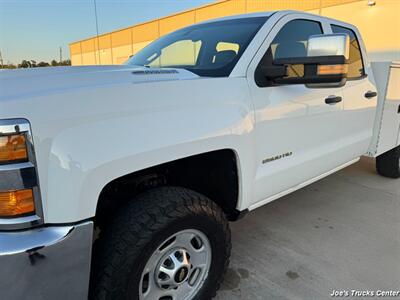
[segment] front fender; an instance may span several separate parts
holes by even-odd
[[[46,223],[70,223],[90,218],[95,215],[98,198],[103,188],[111,181],[124,175],[149,167],[193,155],[220,149],[232,149],[238,154],[242,168],[241,175],[251,174],[252,169],[242,167],[251,165],[252,153],[252,136],[254,121],[246,81],[242,79],[232,79],[194,80],[189,84],[181,82],[172,84],[165,82],[126,87],[110,88],[112,90],[74,92],[72,96],[91,102],[72,108],[61,101],[64,110],[57,109],[57,116],[45,120],[31,117],[38,160],[39,174],[43,194],[45,219]],[[135,103],[129,95],[133,93],[139,98]],[[65,95],[55,96],[59,102]]]

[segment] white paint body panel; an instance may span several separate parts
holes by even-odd
[[[400,63],[392,62],[380,62],[378,63],[372,63],[372,66],[376,80],[378,91],[378,107],[376,115],[374,130],[374,136],[367,155],[375,157],[392,149],[400,145]]]
[[[284,86],[260,89],[254,84],[254,71],[265,50],[281,26],[291,19],[300,18],[320,20],[325,32],[329,32],[330,19],[299,12],[284,11],[257,15],[271,16],[252,41],[228,78],[202,78],[184,70],[174,70],[171,74],[134,75],[135,67],[117,66],[54,68],[0,72],[0,119],[23,118],[31,121],[41,187],[45,222],[52,223],[77,222],[94,216],[99,195],[106,184],[124,175],[156,165],[197,154],[222,149],[231,149],[236,153],[239,172],[240,197],[237,204],[237,210],[253,209],[330,174],[355,161],[364,154],[372,136],[374,104],[359,99],[351,106],[345,103],[334,106],[325,105],[324,100],[329,95],[343,95],[347,100],[373,86],[373,75],[369,74],[370,81],[349,85],[344,88],[310,89],[302,85]],[[352,126],[346,118],[346,109],[350,115],[354,108],[360,112],[354,115],[355,126],[350,132],[352,137],[347,139],[345,126]],[[262,159],[291,151],[293,156],[264,165]]]

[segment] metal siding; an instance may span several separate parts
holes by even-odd
[[[196,10],[196,22],[200,22],[216,18],[233,15],[242,14],[246,12],[246,2],[243,0],[228,0],[226,1],[220,2],[213,5],[210,5]]]
[[[82,65],[95,65],[97,64],[96,53],[94,52],[85,52],[87,53],[82,53]]]
[[[305,0],[301,1],[295,0],[272,0],[266,1],[248,0],[247,4],[247,8],[248,12],[258,12],[262,11],[281,10],[287,9],[304,10],[310,10],[315,9],[320,7],[320,0]]]
[[[99,64],[104,65],[109,65],[113,64],[113,48],[108,48],[106,49],[100,49],[99,52],[98,56]]]
[[[132,44],[128,44],[130,45],[124,45],[116,47],[113,47],[113,64],[123,64],[133,53]]]
[[[132,39],[133,43],[137,43],[149,40],[153,40],[158,38],[159,36],[159,31],[158,20],[144,24],[139,25],[132,28],[133,32],[133,34]]]
[[[75,66],[79,66],[82,65],[82,60],[81,53],[77,54],[71,55],[71,65]]]
[[[79,42],[75,42],[77,43],[70,44],[70,54],[73,55],[80,54],[81,52],[81,43]]]
[[[161,36],[181,28],[194,24],[195,20],[195,12],[194,10],[192,11],[186,12],[169,17],[165,18],[159,20],[160,32]]]
[[[107,34],[105,35],[99,36],[98,40],[99,48],[97,49],[107,49],[112,47],[111,38],[111,34]],[[97,39],[95,36],[94,40],[97,41]],[[95,43],[97,47],[97,43],[95,41]]]
[[[91,38],[93,39],[86,40],[81,42],[81,49],[82,53],[86,53],[95,51],[95,38]]]
[[[117,47],[125,45],[131,45],[132,43],[132,29],[130,28],[127,29],[111,33],[111,38],[113,47]]]

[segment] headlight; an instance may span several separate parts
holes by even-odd
[[[28,161],[28,154],[25,134],[14,134],[12,135],[0,136],[0,164],[6,164],[18,162],[24,162]]]
[[[13,119],[9,120],[0,120],[0,230],[7,229],[17,229],[37,225],[43,222],[40,190],[34,149],[31,129],[28,121],[23,119]]]

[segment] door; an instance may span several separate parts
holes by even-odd
[[[366,153],[372,140],[375,117],[378,97],[377,96],[377,90],[374,84],[372,69],[368,66],[365,68],[366,63],[364,62],[362,52],[362,43],[357,37],[355,30],[335,24],[331,24],[331,29],[333,33],[344,33],[350,36],[350,42],[349,65],[346,85],[343,88],[343,105],[344,111],[342,124],[344,128],[343,137],[343,141],[345,149],[344,155],[348,160],[356,158]]]
[[[252,208],[265,204],[297,186],[334,169],[344,163],[343,159],[337,154],[342,148],[341,138],[343,133],[341,123],[343,108],[343,102],[330,103],[329,99],[342,97],[342,89],[338,87],[322,88],[311,88],[298,84],[280,86],[271,84],[259,71],[263,66],[271,65],[274,58],[300,57],[306,56],[307,41],[310,35],[322,34],[324,25],[318,17],[309,17],[305,19],[295,15],[291,15],[280,20],[265,41],[262,59],[254,63],[258,66],[250,66],[248,80],[255,108],[255,119],[256,123],[255,136],[256,151],[255,155],[257,167],[256,169]],[[301,67],[289,70],[290,76],[301,76]]]

